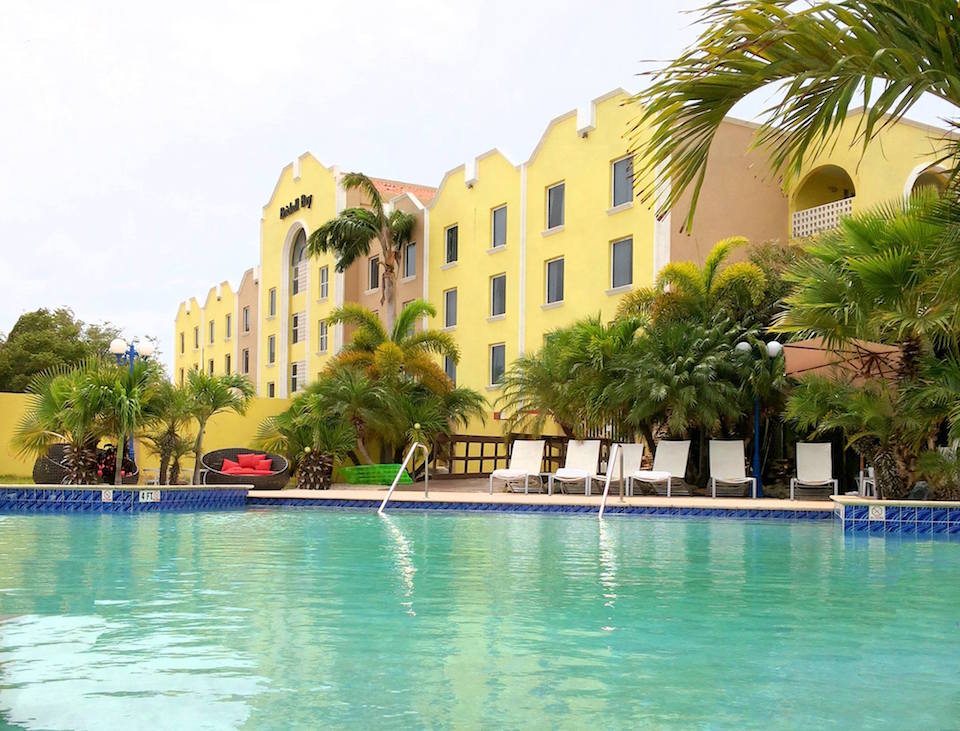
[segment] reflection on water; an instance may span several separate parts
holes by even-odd
[[[307,728],[694,727],[914,728],[951,726],[960,713],[959,545],[892,539],[850,541],[829,525],[776,525],[724,521],[611,519],[524,515],[455,515],[253,511],[248,513],[120,516],[0,516],[0,693],[0,722],[31,729],[145,728]],[[877,704],[894,687],[897,702]],[[823,702],[842,691],[844,703]]]

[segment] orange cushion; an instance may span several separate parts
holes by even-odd
[[[227,472],[232,469],[239,469],[240,467],[239,463],[229,459],[225,458],[220,471]]]
[[[262,470],[272,471],[272,459],[264,459],[257,462],[255,469]]]
[[[237,455],[237,461],[241,467],[245,468],[256,469],[257,467],[257,462],[266,459],[266,455],[262,454],[248,453]]]

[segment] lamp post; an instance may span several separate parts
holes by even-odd
[[[760,459],[760,396],[755,387],[754,412],[754,431],[752,468],[757,486],[757,498],[763,497],[762,486],[762,479]],[[764,354],[771,359],[778,357],[782,351],[782,344],[774,340],[765,343]],[[753,352],[753,347],[749,342],[741,341],[735,347],[736,351],[744,355]]]
[[[118,365],[122,365],[125,360],[128,364],[130,373],[132,374],[134,362],[137,357],[144,359],[150,358],[154,352],[154,346],[151,342],[146,341],[139,345],[139,349],[133,342],[128,343],[122,338],[119,337],[112,340],[109,346],[109,352],[115,356]],[[130,460],[135,462],[135,456],[132,435],[128,442],[128,456]],[[118,459],[120,457],[118,449]]]

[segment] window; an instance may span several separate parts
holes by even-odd
[[[404,277],[413,277],[416,273],[416,254],[417,246],[415,242],[410,242],[405,245],[404,252]]]
[[[291,365],[291,376],[290,380],[291,386],[291,393],[296,393],[298,384],[298,364],[295,363]]]
[[[491,292],[490,315],[495,316],[504,315],[505,311],[506,285],[506,274],[501,274],[491,278]]]
[[[199,348],[200,343],[199,330],[199,326],[194,326],[194,347],[195,349]]]
[[[491,248],[497,248],[506,245],[506,226],[507,206],[502,206],[492,210],[491,235]]]
[[[243,349],[241,357],[242,359],[242,370],[243,374],[249,374],[250,364],[249,349]]]
[[[215,360],[211,359],[208,362],[208,370],[210,376],[214,375],[214,361]]]
[[[226,375],[231,375],[232,360],[230,354],[225,354],[225,371]]]
[[[374,256],[369,259],[368,264],[368,290],[376,290],[379,286],[379,256]]]
[[[447,228],[445,234],[445,241],[446,245],[445,252],[445,263],[452,263],[458,261],[458,226],[454,225]]]
[[[457,322],[457,290],[454,288],[444,292],[444,326],[448,328],[456,326]]]
[[[306,269],[307,269],[305,261],[306,237],[305,231],[301,228],[297,235],[293,246],[291,255],[292,277],[292,294],[298,294],[305,279]]]
[[[631,202],[633,195],[633,159],[632,155],[613,162],[612,168],[612,206],[615,207]]]
[[[546,303],[552,303],[562,302],[564,297],[564,258],[559,258],[547,262],[546,267]]]
[[[444,356],[444,371],[449,379],[456,385],[456,362],[449,356]]]
[[[325,320],[321,320],[318,325],[318,352],[326,352],[328,345],[328,324]]]
[[[490,346],[490,385],[496,385],[502,382],[505,369],[505,345],[501,343]]]
[[[184,370],[185,369],[181,368],[179,370],[179,382],[181,386],[184,384],[185,377]]]
[[[226,314],[225,319],[225,338],[230,339],[232,335],[232,318],[231,314]]]
[[[214,344],[215,332],[215,322],[211,319],[209,322],[209,340],[210,344]]]
[[[276,336],[271,334],[268,338],[268,363],[273,364],[276,359]]]
[[[412,321],[407,329],[406,334],[408,337],[413,335],[415,333],[416,321]],[[414,300],[409,300],[402,303],[401,312],[407,308]]]
[[[565,225],[564,224],[564,207],[565,187],[565,183],[560,183],[547,188],[547,230]]]
[[[243,321],[243,331],[246,333],[250,332],[251,327],[250,320],[250,310],[249,306],[245,306],[242,313]]]
[[[299,341],[299,315],[295,313],[292,317],[292,343],[295,344]]]
[[[180,352],[182,355],[185,351],[185,334],[184,332],[180,332],[179,336],[180,344]]]
[[[275,385],[272,381],[267,384],[267,394],[269,398],[275,398]]]
[[[268,309],[268,316],[272,317],[276,316],[276,307],[277,301],[276,292],[276,288],[272,288],[269,290]]]
[[[329,292],[329,268],[326,266],[320,268],[319,272],[320,274],[320,299],[327,299]]]
[[[627,238],[611,243],[611,288],[615,288],[628,286],[632,284],[632,238]]]

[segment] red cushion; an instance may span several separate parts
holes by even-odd
[[[239,463],[226,458],[225,457],[220,471],[227,472],[232,469],[236,469],[240,468]]]
[[[220,470],[225,474],[234,474],[243,473],[246,469],[238,466],[234,466],[230,467]]]
[[[241,467],[245,468],[256,469],[257,465],[256,463],[265,459],[266,459],[266,455],[262,454],[248,453],[237,455],[237,461]]]
[[[255,468],[259,470],[263,470],[272,471],[272,459],[267,458],[262,460],[258,461]]]

